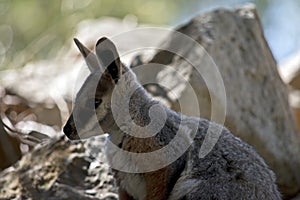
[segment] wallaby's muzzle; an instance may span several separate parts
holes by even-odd
[[[73,115],[71,115],[68,120],[64,127],[63,126],[63,131],[66,136],[71,140],[79,140],[80,138],[77,132],[77,130],[73,119]]]

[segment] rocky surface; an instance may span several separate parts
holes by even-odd
[[[102,149],[104,141],[104,137],[99,137],[84,141],[72,142],[63,137],[52,139],[44,144],[40,144],[35,147],[33,151],[26,155],[15,165],[7,169],[0,173],[0,199],[34,199],[38,200],[77,199],[87,200],[104,199],[111,200],[118,199],[114,185],[114,181],[112,176],[109,171],[109,167],[104,161]]]

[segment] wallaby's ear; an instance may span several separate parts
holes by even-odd
[[[93,72],[97,69],[99,69],[100,66],[98,61],[96,55],[92,52],[79,41],[78,39],[74,38],[74,41],[81,53],[85,59],[85,60],[90,71]]]
[[[108,75],[117,83],[121,76],[122,66],[117,50],[113,42],[104,36],[103,38],[99,39],[97,43],[96,44],[96,54],[100,63],[105,70],[105,75]]]

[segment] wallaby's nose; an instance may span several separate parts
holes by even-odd
[[[75,131],[69,123],[68,123],[64,126],[63,130],[64,134],[71,140],[76,140],[80,139],[76,131],[76,129]]]
[[[64,125],[66,126],[63,127],[63,132],[67,135],[71,133],[72,132],[72,128],[71,127],[68,123]]]

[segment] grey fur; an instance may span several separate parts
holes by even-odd
[[[122,77],[116,84],[113,82],[98,83],[99,77],[104,70],[100,69],[93,72],[87,79],[77,96],[73,114],[70,118],[67,123],[68,128],[64,128],[65,134],[72,139],[76,139],[77,131],[73,119],[76,114],[80,118],[82,111],[82,105],[85,105],[86,97],[95,90],[95,87],[88,87],[97,84],[97,90],[103,101],[96,111],[98,116],[98,121],[104,132],[109,132],[109,140],[120,148],[124,148],[133,141],[133,136],[125,134],[116,123],[115,119],[124,117],[122,112],[113,117],[111,107],[114,106],[117,110],[121,108],[122,104],[129,103],[129,112],[133,121],[138,125],[142,127],[150,123],[149,109],[154,105],[160,105],[166,113],[166,121],[161,130],[154,137],[140,139],[140,141],[146,144],[154,139],[160,148],[169,144],[175,136],[179,128],[180,123],[188,130],[195,131],[195,135],[184,135],[181,142],[192,142],[189,147],[177,160],[166,167],[168,170],[168,176],[167,183],[162,184],[166,189],[159,199],[179,200],[184,199],[194,200],[199,199],[208,200],[212,199],[220,200],[231,199],[236,200],[245,199],[249,200],[262,199],[271,200],[282,199],[276,185],[275,175],[252,147],[233,135],[230,131],[220,125],[205,119],[190,117],[175,112],[162,105],[158,102],[151,99],[143,88],[136,80],[134,73],[129,69],[122,65]],[[146,191],[147,183],[145,176],[146,173],[128,173],[117,170],[114,170],[117,182],[121,189],[127,192],[130,197],[126,199],[156,199],[149,197],[152,191]],[[218,141],[210,153],[203,158],[199,158],[199,151],[208,130],[209,126],[222,129],[222,133]],[[110,163],[119,162],[134,169],[143,167],[143,163],[134,163],[119,156],[118,151],[114,151],[107,146],[107,156]],[[126,102],[122,101],[116,101],[114,105],[111,105],[112,89],[118,88],[116,95],[122,96],[133,87],[138,88]],[[93,125],[82,128],[91,133],[88,137],[95,135],[101,134],[93,129]],[[128,121],[125,120],[120,126],[127,128],[127,131],[133,131],[130,126]],[[156,160],[163,159],[167,159],[168,155],[162,155]],[[113,85],[113,87],[104,88],[108,83]],[[174,146],[174,151],[169,153],[176,154],[176,150]],[[137,149],[132,148],[132,151],[137,151]],[[181,149],[180,143],[178,148]],[[157,147],[153,149],[149,148],[154,151]],[[113,52],[115,56],[117,52]]]

